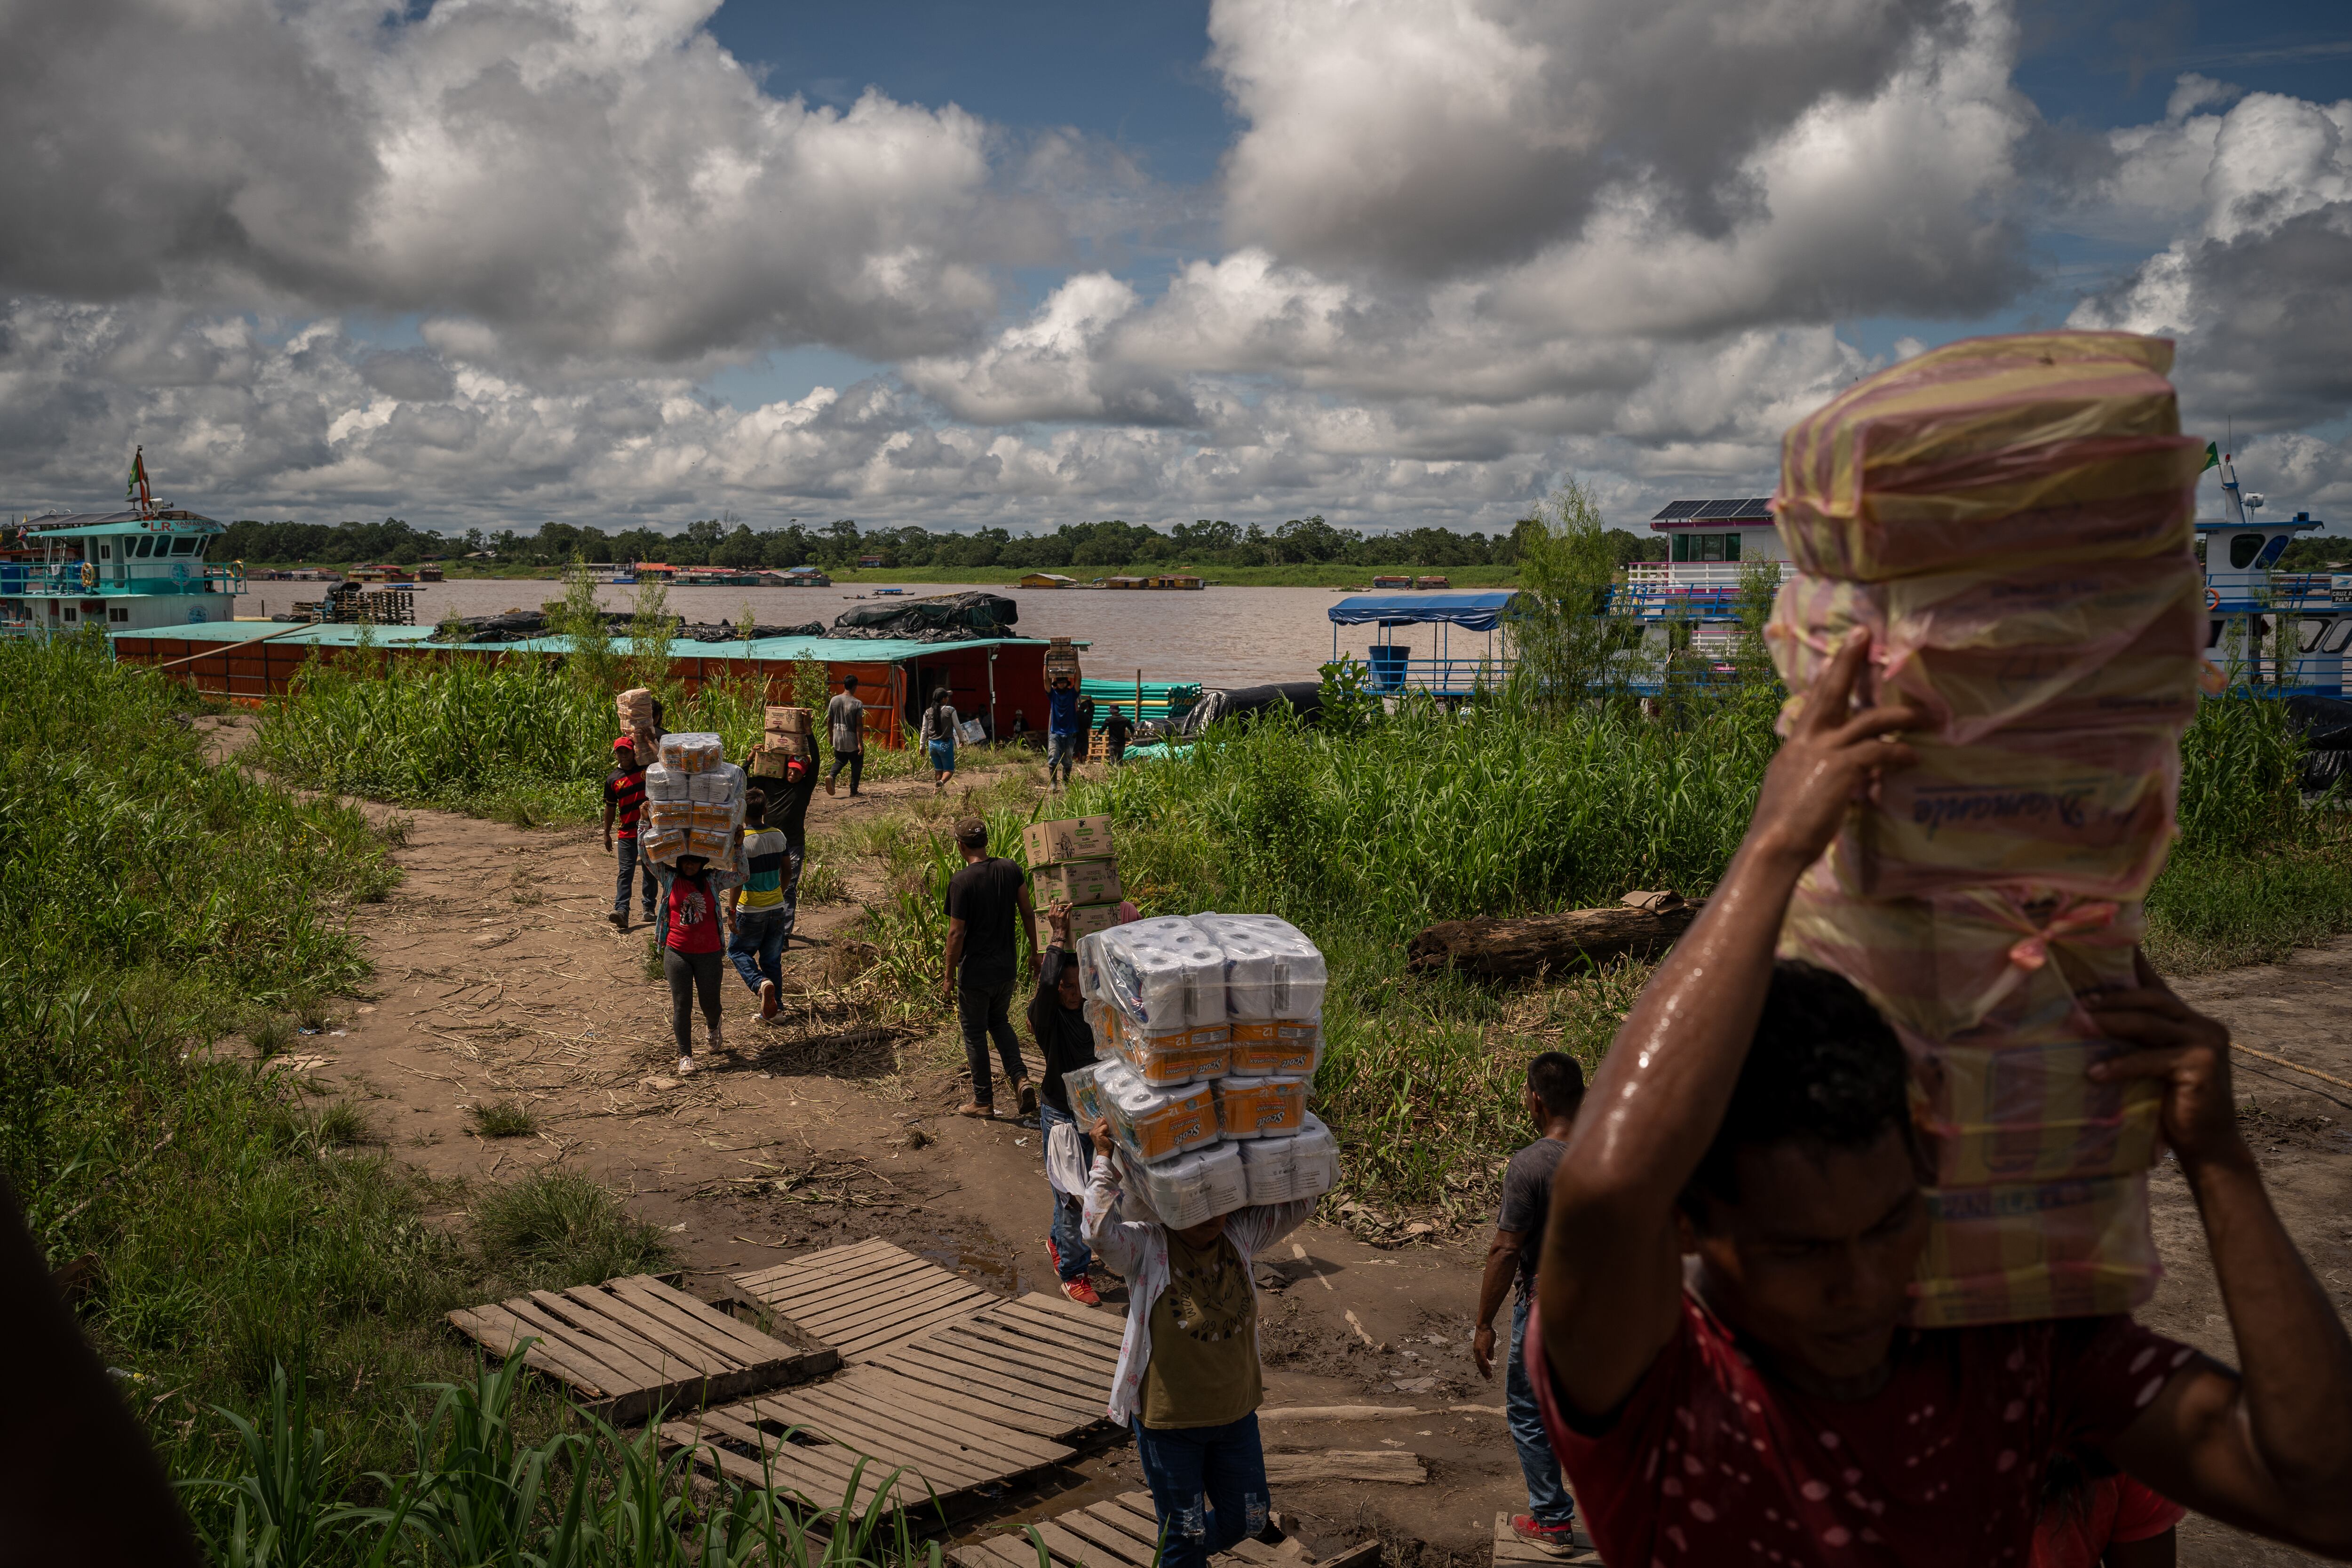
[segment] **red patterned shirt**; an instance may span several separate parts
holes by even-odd
[[[1766,1376],[1744,1353],[1730,1329],[1686,1294],[1678,1329],[1613,1417],[1568,1423],[1541,1350],[1539,1313],[1530,1319],[1524,1352],[1548,1431],[1602,1558],[1615,1568],[1681,1568],[1682,1564],[1869,1565],[1873,1568],[2025,1568],[2047,1456],[2067,1446],[2102,1444],[2121,1433],[2194,1352],[2120,1316],[1898,1333],[1890,1379],[1874,1396],[1850,1402],[1814,1397]]]

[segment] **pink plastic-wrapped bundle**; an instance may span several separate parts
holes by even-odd
[[[2045,332],[1966,340],[1920,354],[1860,383],[1787,432],[1775,512],[1780,536],[1801,568],[1824,576],[1861,582],[2001,563],[2100,563],[2186,552],[2192,535],[2193,488],[2205,444],[2179,433],[2169,341],[2114,332]]]
[[[1942,1326],[2126,1310],[2147,1299],[2158,1277],[2143,1175],[2158,1147],[2155,1086],[2093,1084],[2087,1068],[2118,1050],[2081,1002],[2089,990],[2131,983],[2141,897],[2160,868],[2174,829],[2180,732],[2194,713],[2202,637],[2201,579],[2188,548],[2200,442],[2179,436],[2167,342],[2111,333],[2047,333],[1969,341],[1916,357],[1856,386],[1788,433],[1775,510],[1781,536],[1803,572],[1783,585],[1766,637],[1790,689],[1804,692],[1855,627],[1873,638],[1862,701],[1908,700],[1927,716],[1910,742],[1917,764],[1887,775],[1797,890],[1780,950],[1851,977],[1897,1029],[1914,1065],[1914,1111],[1935,1170],[1930,1242],[1914,1289],[1916,1322]]]
[[[1872,653],[1862,701],[1907,700],[1928,714],[1927,731],[1946,742],[1968,744],[2006,728],[2048,730],[2183,726],[2193,717],[2205,625],[2201,574],[2192,556],[2182,553],[2088,566],[2032,567],[1938,574],[1861,584],[1801,573],[1782,584],[1765,631],[1767,644],[1791,692],[1780,726],[1784,735],[1803,707],[1803,696],[1856,627],[1872,635]]]
[[[2146,1301],[2161,1272],[2148,1224],[2147,1176],[2144,1172],[2111,1178],[1929,1190],[1929,1241],[1914,1289],[1913,1322],[1925,1328],[2126,1312]]]

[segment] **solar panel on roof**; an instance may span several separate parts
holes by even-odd
[[[1706,502],[1693,516],[1703,519],[1719,519],[1736,516],[1744,504],[1742,500],[1714,500]]]
[[[1697,500],[1677,500],[1670,503],[1654,516],[1654,521],[1666,521],[1686,518],[1694,515],[1705,502]]]
[[[1770,497],[1760,497],[1748,500],[1742,515],[1748,516],[1770,517]]]

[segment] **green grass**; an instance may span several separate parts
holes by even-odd
[[[476,1104],[468,1109],[468,1120],[477,1134],[487,1139],[526,1137],[536,1133],[538,1126],[535,1117],[527,1107],[511,1099]]]
[[[353,1543],[332,1532],[308,1560],[247,1531],[243,1555],[230,1548],[236,1502],[276,1489],[283,1476],[256,1471],[237,1421],[268,1428],[281,1370],[303,1386],[300,1468],[310,1500],[365,1505],[383,1493],[369,1471],[396,1471],[432,1402],[415,1384],[466,1382],[477,1357],[446,1329],[445,1312],[529,1285],[566,1286],[666,1262],[661,1239],[580,1178],[542,1176],[475,1194],[425,1183],[388,1154],[363,1101],[328,1096],[269,1060],[331,1019],[368,968],[343,917],[394,883],[383,839],[358,812],[203,763],[187,694],[166,678],[114,663],[89,641],[0,643],[0,689],[9,693],[8,762],[0,799],[0,1164],[51,1265],[89,1254],[98,1264],[79,1326],[124,1387],[174,1474],[230,1483],[191,1489],[187,1502],[226,1563],[356,1562]],[[506,1399],[507,1420],[535,1436],[579,1431],[563,1404],[538,1384]]]

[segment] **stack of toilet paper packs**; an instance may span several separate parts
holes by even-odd
[[[646,768],[646,814],[640,838],[642,851],[660,865],[673,865],[682,856],[701,856],[725,886],[740,874],[736,854],[736,834],[743,820],[746,788],[744,771],[724,760],[721,738],[715,733],[686,732],[665,735],[658,742],[659,761]]]
[[[1086,1009],[1097,1042],[1097,1062],[1065,1078],[1082,1127],[1108,1120],[1129,1171],[1128,1191],[1164,1223],[1183,1227],[1237,1208],[1320,1195],[1338,1181],[1337,1142],[1306,1104],[1321,1050],[1320,1019],[1327,973],[1321,952],[1296,928],[1274,916],[1205,914],[1136,921],[1087,935],[1076,946]]]
[[[2180,735],[2198,702],[2202,582],[2191,551],[2194,486],[2204,443],[2179,435],[2168,342],[2116,333],[2058,332],[1971,340],[1917,356],[1858,384],[1787,434],[1775,517],[1798,574],[1782,585],[1766,637],[1792,698],[1781,719],[1786,734],[1815,678],[1858,626],[1874,638],[1862,701],[1907,700],[1925,711],[1916,766],[1889,776],[1801,882],[1780,951],[1845,974],[1898,1029],[1914,1064],[1915,1111],[1935,1161],[1931,1237],[1915,1288],[1915,1322],[1944,1326],[2121,1311],[2146,1300],[2159,1272],[2149,1231],[2146,1173],[2156,1153],[2157,1087],[2093,1084],[2084,1071],[2115,1050],[2078,1001],[2091,988],[2131,984],[2144,896],[2174,833]]]

